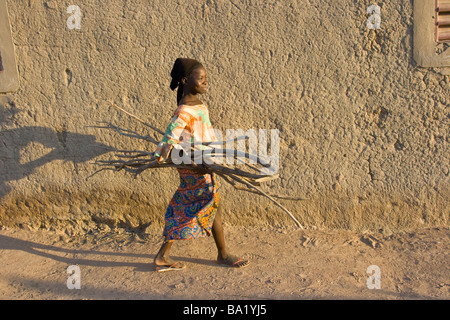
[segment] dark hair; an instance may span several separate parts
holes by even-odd
[[[183,85],[181,81],[184,77],[188,77],[196,68],[204,66],[200,62],[194,59],[182,58],[176,58],[174,65],[170,74],[172,78],[170,85],[170,89],[174,90],[178,87],[177,94],[177,104],[179,103],[182,97],[183,91]]]

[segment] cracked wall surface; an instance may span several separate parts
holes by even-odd
[[[162,225],[167,204],[179,184],[175,170],[162,169],[145,172],[136,178],[123,172],[103,172],[87,179],[97,169],[91,162],[112,157],[107,148],[153,150],[155,146],[93,127],[100,121],[107,121],[135,131],[148,133],[143,125],[110,107],[110,100],[162,129],[168,125],[176,103],[175,93],[169,90],[169,72],[176,57],[191,57],[201,60],[208,70],[209,90],[203,99],[209,108],[213,126],[218,129],[280,129],[280,178],[263,186],[272,193],[307,197],[306,201],[279,200],[306,226],[391,232],[426,226],[449,225],[449,131],[450,81],[447,69],[418,67],[413,58],[413,2],[396,0],[381,3],[381,29],[369,30],[366,25],[368,1],[293,0],[279,1],[238,0],[166,1],[112,0],[107,3],[96,0],[62,1],[17,0],[7,2],[21,85],[17,92],[0,96],[0,225],[66,229],[76,233],[104,224],[134,228]],[[225,223],[237,225],[291,225],[292,221],[267,199],[235,190],[220,180]],[[68,29],[66,8],[73,4],[79,6],[82,14],[81,29]]]

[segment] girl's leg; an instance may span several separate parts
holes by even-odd
[[[218,251],[218,259],[217,259],[220,264],[224,264],[233,267],[243,267],[249,264],[249,260],[244,260],[230,254],[228,254],[225,243],[223,227],[221,213],[221,206],[219,206],[215,216],[214,221],[212,228],[212,232]]]
[[[154,262],[157,266],[172,266],[172,265],[177,262],[170,258],[169,253],[170,250],[174,242],[174,240],[165,240],[162,245],[160,249],[155,257]],[[181,265],[183,264],[179,263],[177,263]]]
[[[212,233],[218,250],[218,254],[219,258],[224,259],[228,256],[225,243],[223,227],[221,213],[221,206],[219,206],[216,213],[213,224],[212,229]]]

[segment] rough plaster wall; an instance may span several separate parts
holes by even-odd
[[[442,70],[419,68],[412,59],[412,1],[381,1],[382,30],[368,31],[366,9],[372,1],[289,0],[283,1],[220,0],[138,1],[115,0],[106,2],[97,0],[53,1],[20,0],[8,2],[22,88],[17,93],[0,96],[0,224],[51,228],[90,229],[101,223],[138,228],[161,225],[167,204],[178,184],[177,172],[169,169],[149,171],[136,178],[124,173],[105,172],[85,180],[96,169],[91,163],[94,159],[109,158],[107,146],[123,149],[142,149],[155,147],[104,130],[88,127],[104,120],[145,133],[145,127],[108,106],[110,100],[149,122],[165,130],[175,106],[175,93],[169,90],[169,72],[174,60],[180,56],[197,58],[207,66],[210,89],[203,99],[209,107],[213,125],[224,132],[228,128],[280,129],[281,143],[280,179],[265,186],[275,193],[306,196],[309,200],[301,202],[282,201],[303,224],[357,230],[381,230],[388,232],[425,226],[448,225],[449,209],[449,129],[450,79]],[[278,225],[293,224],[282,211],[264,198],[235,191],[222,181],[221,188],[226,223],[241,225],[269,224]],[[66,7],[77,4],[83,13],[80,30],[68,30]]]

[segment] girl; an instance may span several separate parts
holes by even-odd
[[[214,174],[210,172],[177,168],[180,178],[180,184],[168,206],[165,216],[164,241],[154,260],[157,272],[185,269],[186,265],[170,258],[169,252],[175,240],[192,239],[213,235],[218,251],[218,263],[236,268],[248,266],[249,262],[228,253],[225,243],[221,215],[218,209],[219,196],[218,189]],[[201,63],[193,59],[177,58],[171,72],[172,81],[169,87],[173,90],[177,89],[177,100],[178,106],[162,140],[155,151],[155,156],[159,157],[157,162],[163,162],[168,158],[174,144],[198,142],[209,142],[215,140],[214,132],[209,119],[209,112],[198,96],[206,92],[207,86],[207,77],[206,70]]]

